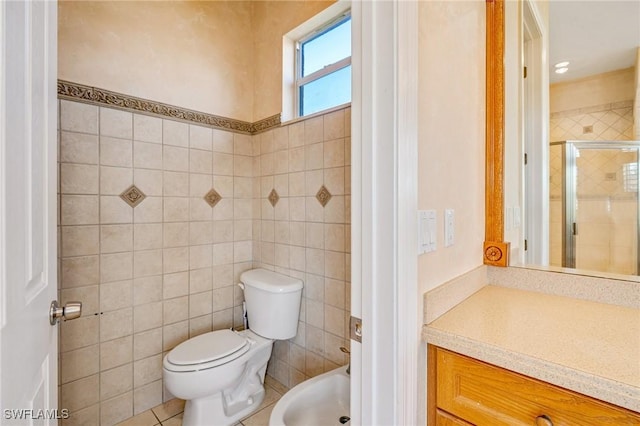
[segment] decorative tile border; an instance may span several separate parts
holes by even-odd
[[[98,88],[61,80],[57,81],[58,98],[100,105],[105,105],[134,112],[139,112],[156,115],[165,118],[175,119],[224,130],[247,134],[261,133],[274,127],[278,127],[281,123],[281,116],[278,114],[252,123],[205,113],[131,96]]]

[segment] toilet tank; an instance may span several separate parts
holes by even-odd
[[[252,269],[241,274],[240,279],[244,287],[244,294],[248,319],[249,329],[261,336],[266,338],[282,340],[296,337],[300,308],[303,283],[300,279],[290,277],[274,272],[263,269]]]

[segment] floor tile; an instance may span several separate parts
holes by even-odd
[[[151,410],[147,410],[118,424],[117,426],[154,426],[160,424],[159,420],[156,417]]]
[[[243,426],[268,426],[271,413],[275,405],[276,404],[272,404],[259,411],[253,415],[242,421]]]
[[[182,424],[183,414],[181,413],[177,415],[166,420],[162,422],[162,426],[182,426]]]
[[[185,401],[175,398],[165,403],[152,408],[153,412],[160,421],[166,420],[174,416],[179,413],[183,412],[184,408]]]

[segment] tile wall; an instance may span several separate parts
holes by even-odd
[[[301,313],[297,336],[290,341],[276,341],[267,373],[287,387],[291,387],[306,379],[344,364],[349,360],[339,347],[349,347],[348,328],[350,301],[350,196],[351,109],[346,108],[291,124],[254,136],[254,220],[253,224],[254,246],[253,252],[255,264],[303,279],[305,283]],[[274,207],[269,196],[274,188],[279,198]]]
[[[577,174],[577,198],[578,202],[577,219],[579,231],[576,237],[576,268],[624,274],[636,274],[638,260],[636,235],[638,202],[637,181],[637,153],[620,150],[581,150],[580,155],[576,160]],[[619,141],[632,140],[633,120],[632,101],[628,101],[576,110],[558,112],[551,115],[550,128],[552,141],[575,140]],[[552,145],[550,149],[550,265],[562,266],[562,190],[563,180],[562,153],[563,145]],[[629,185],[630,181],[636,185]]]
[[[242,295],[237,285],[240,273],[257,265],[304,279],[305,286],[297,337],[290,341],[276,342],[268,370],[269,375],[287,387],[348,362],[339,346],[348,347],[347,333],[350,297],[350,107],[250,136],[62,99],[60,103],[59,165],[60,301],[82,300],[83,317],[60,325],[60,406],[70,409],[72,417],[63,424],[115,424],[172,398],[162,386],[162,358],[171,348],[190,337],[212,330],[242,325]],[[133,186],[144,198],[133,207],[124,195]]]
[[[94,424],[111,425],[157,405],[170,398],[162,386],[162,358],[166,352],[187,338],[212,330],[241,324],[241,292],[235,284],[241,272],[252,267],[253,253],[253,144],[252,137],[113,109],[64,100],[60,104],[60,188],[60,297],[62,301],[79,300],[84,303],[81,319],[62,323],[60,329],[60,406],[70,409],[72,418],[65,424]],[[120,195],[133,185],[146,197],[132,208]],[[213,188],[222,198],[212,208],[203,197]]]

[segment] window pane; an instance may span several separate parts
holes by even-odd
[[[329,30],[302,44],[302,50],[301,54],[302,60],[302,77],[306,76],[327,66],[347,57],[351,56],[351,21],[350,17],[337,26],[329,29]]]
[[[300,88],[300,116],[308,115],[326,109],[352,101],[351,100],[351,65],[308,83]]]

